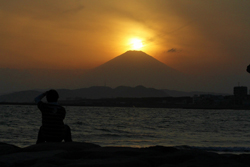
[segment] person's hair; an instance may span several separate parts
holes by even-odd
[[[59,98],[59,95],[56,90],[50,89],[52,90],[47,91],[46,98],[48,102],[57,102]]]

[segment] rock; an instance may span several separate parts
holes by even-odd
[[[81,166],[88,167],[149,167],[151,166],[149,163],[139,159],[135,158],[131,158],[120,157],[122,158],[117,158],[99,159],[93,159],[83,160],[73,164],[69,164],[64,166],[65,167],[83,167]]]
[[[58,150],[54,150],[56,151],[49,151],[31,152],[22,152],[10,154],[0,156],[0,162],[6,166],[29,166],[35,164],[39,161],[44,160],[42,159],[47,159],[56,155],[60,153],[62,153],[62,151]]]
[[[18,147],[13,145],[0,142],[0,155],[6,154],[13,153],[20,151],[21,148]]]
[[[100,146],[95,144],[82,142],[64,142],[56,143],[50,142],[52,143],[43,143],[29,146],[22,149],[23,152],[30,152],[41,151],[58,150],[75,151],[77,151],[87,149],[100,147]]]
[[[89,143],[73,142],[68,143],[45,143],[22,148],[0,142],[0,148],[2,148],[0,158],[0,166],[3,167],[25,166],[30,167],[57,167],[61,166],[68,167],[78,167],[82,166],[89,167],[132,167],[185,167],[189,166],[202,167],[225,167],[223,166],[232,167],[243,167],[250,166],[250,154],[244,154],[239,155],[229,154],[220,154],[198,150],[187,147],[180,148],[159,146],[154,146],[146,148],[118,147],[101,147],[97,145]]]

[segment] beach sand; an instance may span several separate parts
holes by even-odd
[[[220,154],[194,149],[187,147],[177,148],[173,147],[155,146],[143,148],[121,147],[102,147],[96,144],[80,142],[71,142],[67,143],[61,142],[63,143],[45,143],[36,145],[32,145],[24,148],[19,147],[5,143],[0,143],[0,167],[13,167],[17,166],[26,167],[56,167],[60,166],[67,167],[141,167],[245,167],[250,166],[250,154]]]

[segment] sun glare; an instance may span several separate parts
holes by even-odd
[[[143,46],[142,40],[135,38],[134,38],[130,40],[131,49],[134,50],[141,50],[142,49],[144,45]]]

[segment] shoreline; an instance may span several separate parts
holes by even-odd
[[[206,106],[202,105],[203,106],[197,105],[152,105],[136,105],[136,106],[131,104],[127,105],[116,105],[102,104],[90,105],[75,103],[64,103],[60,102],[61,105],[64,106],[73,106],[90,107],[117,107],[134,108],[169,108],[178,109],[176,108],[185,109],[208,109],[225,110],[249,110],[250,108],[250,106],[216,106],[210,105]],[[8,102],[0,102],[0,105],[37,105],[34,103],[26,103]]]
[[[22,148],[6,143],[0,143],[0,163],[2,167],[19,166],[50,166],[55,167],[59,166],[72,167],[85,166],[92,167],[107,166],[111,167],[116,166],[122,167],[129,166],[133,167],[136,166],[159,167],[170,166],[170,167],[191,166],[197,166],[208,167],[213,166],[217,167],[232,166],[242,167],[250,165],[250,154],[229,154],[231,153],[219,154],[214,152],[210,152],[188,147],[181,147],[183,148],[173,147],[155,146],[140,148],[112,146],[106,147],[102,147],[96,144],[81,142],[70,142],[66,143],[62,142],[63,143],[43,143]]]

